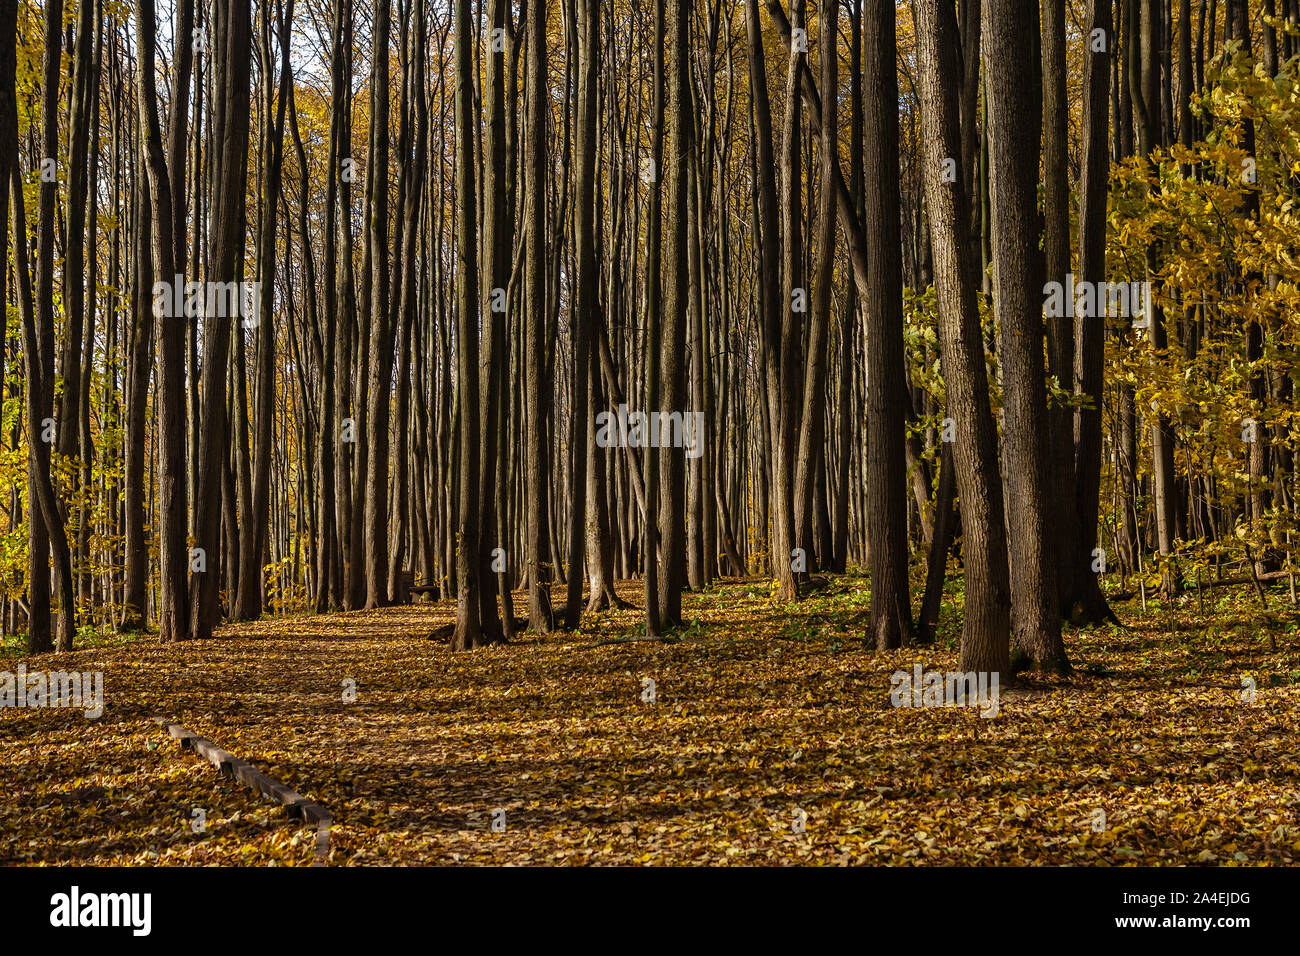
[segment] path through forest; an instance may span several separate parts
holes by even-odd
[[[862,579],[836,578],[828,589],[794,606],[769,601],[765,583],[728,583],[688,599],[682,642],[585,645],[631,633],[642,623],[640,608],[587,616],[582,630],[459,655],[429,635],[454,619],[452,602],[267,621],[223,629],[214,639],[164,646],[147,639],[25,659],[29,669],[103,670],[106,708],[97,722],[65,710],[7,710],[0,724],[0,757],[10,798],[0,805],[0,862],[310,864],[314,833],[175,745],[150,718],[166,716],[243,758],[334,813],[330,863],[683,862],[1290,862],[1300,857],[1300,761],[1293,746],[1300,728],[1300,650],[1285,627],[1239,608],[1240,626],[1210,630],[1191,610],[1121,613],[1132,629],[1067,635],[1080,666],[1072,680],[1034,676],[1002,690],[998,717],[982,718],[976,709],[891,707],[891,673],[902,668],[955,669],[959,610],[946,609],[939,645],[882,652],[861,649],[868,594]],[[1260,685],[1252,705],[1235,689],[1248,674]],[[194,808],[203,810],[205,832],[193,833]],[[636,584],[622,595],[639,604]]]

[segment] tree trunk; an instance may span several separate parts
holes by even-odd
[[[1117,620],[1106,602],[1092,568],[1097,539],[1102,453],[1102,407],[1104,380],[1105,322],[1103,316],[1075,316],[1074,360],[1076,396],[1087,400],[1077,408],[1075,419],[1075,506],[1079,531],[1078,547],[1073,559],[1064,563],[1065,572],[1074,578],[1065,588],[1080,602],[1080,621],[1094,624]],[[1105,283],[1105,244],[1109,166],[1108,137],[1108,101],[1113,37],[1110,0],[1090,0],[1089,30],[1087,35],[1083,103],[1084,138],[1079,201],[1079,274],[1083,283]],[[1094,48],[1092,38],[1100,30],[1101,49]]]
[[[527,563],[530,629],[543,634],[555,628],[549,588],[554,572],[547,558],[550,538],[546,491],[547,431],[543,387],[549,362],[544,345],[544,327],[546,318],[547,236],[547,125],[549,113],[547,91],[546,0],[535,0],[528,12],[527,119],[526,124],[524,218],[528,232],[525,263],[527,297],[525,323],[526,398],[525,403],[525,498],[527,505]]]
[[[892,0],[865,0],[864,5],[865,36],[864,53],[865,175],[866,182],[864,227],[870,268],[864,302],[866,321],[866,377],[870,385],[867,410],[867,456],[865,480],[868,486],[866,520],[871,568],[871,615],[867,640],[880,650],[898,647],[912,636],[906,524],[906,495],[903,320],[899,199],[897,82],[895,36],[895,8]]]
[[[216,7],[213,139],[224,147],[212,157],[213,168],[209,271],[210,283],[238,282],[237,270],[245,235],[245,192],[249,130],[250,6],[233,0],[221,0]],[[221,489],[229,448],[225,382],[229,367],[231,319],[208,316],[205,328],[202,379],[203,429],[199,444],[195,544],[205,552],[206,570],[196,576],[191,596],[190,631],[194,638],[209,637],[221,617],[220,586],[225,565],[221,549]]]
[[[959,666],[966,671],[1008,673],[1010,591],[1002,493],[997,464],[997,433],[990,404],[977,296],[976,247],[969,243],[969,203],[964,169],[954,180],[944,181],[945,160],[959,156],[957,27],[952,8],[945,0],[915,0],[913,7],[917,37],[923,124],[924,176],[939,321],[940,355],[948,412],[954,420],[953,469],[961,504],[965,582],[964,619]]]
[[[1061,672],[1070,670],[1061,638],[1055,555],[1049,542],[1048,421],[1043,365],[1042,262],[1038,250],[1037,190],[1040,121],[1022,51],[1033,48],[1038,18],[1033,0],[990,0],[985,9],[989,56],[987,80],[995,312],[1000,323],[999,354],[1004,376],[1004,441],[1005,481],[1009,515],[1013,625],[1017,649],[1036,667]]]

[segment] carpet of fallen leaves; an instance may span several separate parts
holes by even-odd
[[[1116,606],[1127,627],[1067,632],[1077,671],[1068,679],[1027,675],[1002,692],[1000,714],[990,720],[967,708],[898,709],[889,705],[890,673],[902,668],[955,669],[959,607],[946,607],[939,643],[886,653],[862,648],[867,582],[846,576],[796,606],[773,603],[763,582],[730,582],[686,599],[679,644],[636,641],[586,646],[636,633],[639,609],[585,615],[583,628],[459,655],[431,636],[455,615],[451,603],[273,620],[226,628],[213,640],[161,647],[150,638],[114,640],[63,656],[18,657],[11,641],[0,655],[0,669],[103,670],[106,707],[98,721],[71,710],[0,710],[0,864],[308,865],[316,834],[170,740],[150,718],[166,717],[208,738],[333,812],[330,864],[1273,864],[1300,861],[1300,643],[1294,611],[1253,611],[1247,596],[1220,592],[1217,605]],[[1248,675],[1258,687],[1252,703],[1237,689]],[[195,807],[207,816],[202,833],[192,829]],[[637,584],[621,592],[639,605]]]

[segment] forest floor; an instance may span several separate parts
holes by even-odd
[[[223,629],[213,640],[161,647],[150,638],[114,639],[62,656],[19,657],[12,638],[0,651],[0,669],[104,671],[105,711],[97,721],[64,709],[0,710],[0,864],[311,864],[316,833],[179,746],[151,718],[163,717],[207,738],[331,811],[330,864],[886,863],[1273,864],[1300,861],[1300,618],[1277,592],[1264,612],[1247,589],[1214,591],[1203,612],[1195,596],[1169,607],[1116,604],[1126,627],[1067,632],[1076,671],[1070,678],[1024,676],[1001,692],[997,717],[981,717],[978,709],[891,707],[891,673],[912,668],[955,670],[959,607],[946,605],[938,643],[884,653],[861,645],[868,595],[866,580],[848,575],[795,606],[774,603],[765,582],[727,582],[686,599],[680,643],[591,643],[633,634],[642,623],[639,609],[585,616],[581,633],[523,634],[511,645],[458,654],[430,635],[454,618],[453,603],[276,619]],[[1253,703],[1242,698],[1243,677],[1257,683]],[[640,605],[639,584],[627,584],[623,596]]]

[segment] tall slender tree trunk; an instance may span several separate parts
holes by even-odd
[[[21,171],[19,165],[16,84],[16,5],[6,0],[0,7],[0,170],[7,179],[12,213],[13,258],[20,318],[29,453],[28,468],[29,587],[27,648],[32,654],[48,651],[51,645],[50,555],[59,579],[56,646],[59,651],[70,651],[75,633],[75,612],[70,553],[50,472],[52,443],[48,428],[53,413],[54,345],[52,286],[54,209],[56,185],[42,178],[38,230],[38,300],[34,302]],[[46,55],[42,92],[43,141],[48,145],[57,145],[57,111],[62,5],[57,0],[46,7]]]
[[[867,456],[865,480],[868,486],[866,521],[870,554],[871,582],[871,613],[867,640],[879,649],[897,648],[912,636],[906,523],[905,398],[898,151],[898,129],[895,8],[893,0],[864,0],[865,43],[864,50],[865,178],[866,182],[864,226],[870,267],[864,304],[867,336],[866,376],[870,384],[867,412]]]
[[[830,312],[834,295],[833,280],[836,225],[833,180],[835,173],[835,155],[838,149],[837,126],[837,96],[823,96],[821,107],[822,134],[819,147],[822,186],[818,195],[816,264],[812,294],[812,309],[803,385],[797,455],[795,461],[794,496],[796,511],[795,545],[807,555],[814,554],[814,483],[824,462],[825,421]],[[822,90],[838,90],[838,0],[823,0],[819,16],[819,54]],[[829,563],[830,554],[818,553],[818,566]]]
[[[1065,573],[1073,574],[1072,592],[1081,603],[1082,620],[1092,623],[1115,620],[1092,569],[1094,551],[1097,547],[1102,455],[1102,409],[1104,378],[1105,317],[1076,315],[1074,344],[1075,394],[1085,400],[1075,411],[1074,492],[1079,534],[1078,548]],[[1088,32],[1085,39],[1085,70],[1082,115],[1084,140],[1079,193],[1079,272],[1081,280],[1096,287],[1105,281],[1105,243],[1109,166],[1108,135],[1110,126],[1108,105],[1112,50],[1115,39],[1112,28],[1111,0],[1090,0]]]
[[[590,429],[590,372],[592,347],[598,322],[598,265],[596,255],[596,160],[599,149],[597,119],[600,46],[599,36],[600,14],[599,0],[576,0],[577,64],[576,168],[574,217],[577,258],[576,294],[571,315],[571,340],[573,351],[572,430],[569,503],[567,596],[564,623],[569,630],[579,625],[582,608],[583,561],[588,508],[595,504],[588,500],[588,464],[587,433]]]
[[[473,37],[476,31],[471,0],[457,0],[455,7],[455,179],[456,211],[457,381],[459,400],[457,571],[457,613],[452,649],[467,650],[483,643],[479,586],[479,433],[478,309],[479,305],[475,178],[475,146],[477,119],[473,85]]]
[[[373,22],[373,52],[371,77],[370,164],[367,174],[370,203],[368,218],[371,347],[369,356],[366,425],[364,501],[362,505],[365,576],[365,608],[375,608],[387,603],[387,556],[389,509],[389,426],[392,391],[394,323],[390,308],[388,220],[389,138],[389,56],[391,25],[391,0],[375,0]],[[470,256],[477,259],[477,250],[471,246]],[[476,547],[477,541],[468,543],[472,552]],[[477,276],[472,293],[477,296]]]
[[[972,170],[963,168],[955,179],[944,181],[945,161],[960,156],[961,140],[958,122],[957,24],[952,7],[944,0],[913,0],[922,108],[923,169],[939,319],[940,357],[948,412],[955,424],[952,460],[961,508],[965,578],[960,668],[970,671],[1008,673],[1010,664],[1009,639],[1010,588],[1002,493],[997,464],[997,433],[990,403],[977,295],[977,247],[969,242],[971,205],[967,193],[979,187],[968,180]]]
[[[245,528],[240,538],[239,583],[234,617],[239,620],[252,620],[261,615],[263,606],[262,558],[267,548],[272,447],[272,416],[276,402],[274,293],[277,210],[282,182],[286,113],[291,74],[289,32],[294,5],[293,0],[277,15],[276,31],[281,59],[277,93],[273,97],[269,76],[265,111],[263,190],[263,212],[258,243],[258,291],[255,366],[255,385],[254,456],[252,464],[251,511],[242,517]],[[271,62],[269,46],[263,46],[264,62]],[[274,107],[274,125],[269,121]]]
[[[210,235],[209,282],[236,283],[245,233],[245,193],[249,131],[250,7],[238,0],[218,0],[215,29],[213,141],[224,145],[212,158],[213,205]],[[225,567],[221,544],[222,486],[229,450],[229,436],[226,391],[231,339],[232,317],[206,317],[202,379],[203,429],[199,446],[195,536],[196,546],[205,552],[205,572],[196,574],[191,596],[190,631],[193,638],[209,637],[221,616],[220,587]]]
[[[666,165],[668,202],[666,242],[663,250],[665,283],[661,351],[662,392],[659,409],[686,414],[686,337],[690,294],[687,249],[689,167],[694,148],[695,122],[691,112],[689,23],[691,0],[677,0],[668,11],[669,74],[668,83],[669,161]],[[686,528],[685,451],[680,442],[668,442],[667,429],[659,433],[661,473],[660,503],[661,563],[658,592],[661,627],[670,628],[682,624],[681,592],[686,580],[685,554]]]
[[[525,159],[524,221],[528,230],[526,248],[525,385],[525,499],[527,505],[527,564],[530,628],[542,634],[554,628],[550,591],[553,571],[549,557],[549,519],[546,501],[547,418],[543,395],[548,360],[544,340],[547,304],[546,285],[549,259],[547,255],[547,125],[549,114],[547,93],[546,0],[533,0],[528,12],[528,32],[526,89],[527,103]]]
[[[1043,244],[1046,282],[1060,283],[1063,288],[1070,286],[1066,275],[1071,272],[1066,77],[1065,11],[1064,0],[1041,0],[1041,21],[1044,213],[1045,225]],[[1075,508],[1073,407],[1055,399],[1049,404],[1048,469],[1050,520],[1054,535],[1060,614],[1067,619],[1073,616],[1080,599],[1076,585],[1080,578],[1078,565],[1081,560],[1079,517]],[[1073,387],[1074,351],[1073,309],[1060,309],[1060,314],[1046,319],[1048,370],[1060,390]]]
[[[781,236],[778,225],[774,145],[762,32],[757,0],[745,0],[749,87],[754,130],[752,143],[756,199],[755,231],[761,265],[759,279],[760,348],[763,362],[763,387],[767,425],[765,436],[768,461],[774,466],[781,454],[778,404],[782,389],[781,362],[781,319],[780,264]],[[797,596],[797,585],[791,565],[791,547],[792,523],[786,521],[787,513],[776,505],[776,491],[768,498],[772,502],[771,561],[781,597],[788,600]]]
[[[1140,155],[1148,158],[1154,149],[1163,144],[1160,102],[1160,0],[1129,0],[1129,90]],[[1174,437],[1168,414],[1156,408],[1151,420],[1153,485],[1158,550],[1163,559],[1162,590],[1169,597],[1179,590],[1179,579],[1174,552],[1176,532],[1176,500],[1174,462]],[[1161,351],[1168,346],[1163,308],[1153,296],[1148,303],[1147,322],[1153,348]],[[1149,281],[1159,269],[1159,251],[1153,242],[1146,250],[1146,264]]]
[[[512,218],[507,207],[508,193],[505,64],[510,7],[506,0],[489,0],[487,15],[490,29],[483,97],[487,120],[483,150],[483,257],[486,273],[481,276],[481,312],[483,327],[480,367],[480,421],[482,433],[479,473],[483,504],[479,550],[480,621],[492,640],[512,635],[514,626],[508,560],[510,542],[502,532],[506,526],[509,486],[505,463],[509,434],[507,416],[509,370],[506,317],[513,241]],[[503,622],[497,623],[497,593],[502,598]]]
[[[127,632],[143,630],[146,626],[149,567],[149,549],[146,537],[146,420],[151,378],[155,318],[153,302],[152,213],[147,180],[141,174],[136,181],[133,198],[134,252],[130,259],[134,273],[126,298],[134,305],[129,321],[128,369],[126,376],[126,419],[124,425],[124,468],[122,493],[124,514],[124,552],[125,560],[121,630]],[[181,582],[185,581],[182,563]],[[164,580],[167,568],[163,562]]]
[[[990,151],[990,188],[994,258],[993,285],[995,311],[1000,324],[999,353],[1004,379],[1003,442],[1010,539],[1012,622],[1017,649],[1036,667],[1063,672],[1070,670],[1061,639],[1055,556],[1049,541],[1048,418],[1043,366],[1042,261],[1038,248],[1037,198],[1040,115],[1032,91],[1032,62],[1028,67],[1021,51],[1034,48],[1039,16],[1034,0],[991,0],[984,6],[989,55],[986,81]]]
[[[98,115],[91,102],[94,80],[90,74],[98,37],[99,10],[94,0],[84,0],[78,6],[68,133],[68,177],[63,271],[64,332],[60,350],[59,371],[63,384],[58,411],[58,453],[65,458],[85,460],[91,450],[82,441],[90,436],[82,427],[83,378],[89,377],[92,354],[84,353],[86,317],[86,216],[91,166],[89,153],[91,118]],[[59,503],[64,518],[73,517],[77,530],[75,561],[80,564],[86,561],[84,526],[88,516],[83,500],[90,494],[85,466],[76,468],[76,486]],[[74,513],[68,508],[72,498],[79,498],[83,503]]]

